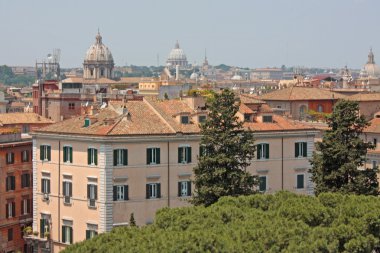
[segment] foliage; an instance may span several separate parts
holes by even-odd
[[[25,86],[25,85],[29,85],[33,83],[35,78],[33,77],[35,76],[25,75],[14,75],[11,68],[5,65],[1,66],[0,67],[0,83],[4,83],[6,85],[10,85],[21,84]]]
[[[201,124],[201,140],[200,144],[203,149],[205,155],[201,155],[198,159],[198,163],[194,170],[195,194],[191,201],[194,205],[210,205],[218,200],[221,196],[234,196],[251,194],[255,192],[254,187],[257,183],[257,177],[252,175],[246,171],[246,167],[250,165],[250,161],[254,158],[255,151],[253,133],[249,130],[244,130],[243,126],[243,122],[239,121],[236,115],[239,109],[239,102],[236,101],[234,93],[230,90],[226,89],[220,93],[216,93],[207,103],[207,107],[209,111],[208,117],[205,123]]]
[[[331,114],[322,112],[317,112],[313,110],[308,110],[308,116],[312,119],[310,120],[316,121],[314,120],[319,121],[326,121],[326,120],[330,115],[331,117]]]
[[[130,218],[129,225],[132,227],[136,227],[136,222],[134,217],[134,213],[131,213]]]
[[[257,194],[248,196],[232,197],[223,197],[215,204],[208,207],[198,206],[171,209],[165,208],[157,212],[155,223],[141,228],[131,227],[122,227],[116,228],[109,233],[102,234],[90,240],[69,246],[63,253],[92,252],[227,252],[316,252],[369,252],[379,244],[380,222],[380,198],[371,196],[344,195],[336,193],[322,193],[317,197],[298,195],[286,192],[280,192],[274,195]]]
[[[220,65],[215,66],[215,69],[220,69],[225,72],[229,71],[231,68],[231,67],[224,64],[220,64]]]
[[[331,116],[327,117],[327,121],[329,128],[324,135],[322,142],[317,143],[316,148],[317,152],[314,152],[311,162],[312,166],[311,172],[313,181],[316,185],[316,194],[323,192],[334,192],[349,193],[371,195],[378,195],[377,169],[358,169],[365,164],[366,159],[367,149],[374,147],[373,144],[364,142],[360,137],[364,128],[368,126],[369,122],[363,116],[359,116],[359,106],[357,102],[341,100],[337,103]]]

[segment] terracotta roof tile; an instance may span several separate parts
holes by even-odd
[[[275,100],[273,101],[279,100],[283,101],[284,100],[288,101],[301,100],[325,100],[338,99],[342,99],[346,98],[346,96],[338,93],[332,92],[328,90],[316,88],[302,87],[292,87],[284,89],[278,90],[259,96],[257,98],[265,101],[268,100]]]
[[[375,118],[370,121],[371,125],[364,129],[364,132],[376,133],[380,133],[380,118]]]
[[[1,125],[20,124],[26,124],[30,123],[37,124],[41,124],[54,123],[54,121],[46,118],[34,113],[6,113],[4,114],[0,114],[0,123]]]
[[[357,93],[359,94],[352,95],[347,97],[348,100],[357,101],[380,101],[380,93]]]
[[[304,130],[314,130],[314,128],[312,127],[299,122],[294,121],[278,115],[273,115],[273,122],[271,123],[249,122],[245,122],[244,125],[245,128],[248,128],[254,131],[283,131]]]

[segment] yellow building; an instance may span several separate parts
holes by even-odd
[[[145,97],[143,101],[129,101],[125,103],[110,103],[108,107],[96,112],[92,115],[81,116],[58,123],[37,131],[33,135],[33,230],[40,232],[35,241],[39,243],[39,249],[48,246],[56,252],[62,250],[66,245],[84,240],[97,234],[109,231],[115,226],[127,225],[133,212],[138,226],[153,222],[155,212],[162,207],[177,207],[189,205],[187,200],[193,192],[192,171],[197,162],[200,141],[199,124],[207,118],[203,99],[199,97],[188,97],[181,100],[169,100],[161,101]],[[268,106],[249,96],[241,96],[242,103],[238,115],[245,125],[255,131],[256,144],[262,151],[248,169],[252,173],[260,176],[260,190],[264,192],[274,192],[282,189],[305,194],[314,194],[308,171],[310,167],[309,160],[313,150],[316,131],[312,128],[273,114]],[[43,235],[49,231],[50,240],[45,240]]]

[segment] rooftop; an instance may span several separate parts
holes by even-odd
[[[380,101],[380,93],[376,92],[377,93],[360,93],[347,97],[348,100],[359,101]]]
[[[316,88],[302,87],[292,87],[284,89],[278,90],[256,97],[259,99],[264,100],[279,100],[284,101],[307,100],[325,100],[338,99],[342,99],[346,98],[346,96],[338,93],[332,92],[328,90]]]
[[[54,121],[46,118],[34,113],[6,113],[4,114],[0,114],[0,126],[15,124],[43,124],[54,123]]]

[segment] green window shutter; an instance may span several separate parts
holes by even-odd
[[[44,180],[46,179],[41,179],[41,192],[44,193],[45,192],[44,189]]]
[[[70,244],[73,244],[73,228],[71,227],[69,227],[70,239]]]
[[[129,195],[128,189],[129,191],[128,186],[129,185],[124,185],[124,200],[128,200],[129,198],[128,194]]]
[[[11,189],[14,190],[15,190],[15,176],[11,176]]]
[[[303,152],[304,150],[303,156],[306,157],[307,157],[307,142],[303,142],[302,145],[303,143]]]
[[[65,243],[66,241],[66,229],[65,228],[67,227],[63,226],[62,227],[62,242]]]
[[[96,199],[97,201],[97,185],[94,185],[95,201]]]
[[[113,201],[117,201],[117,186],[113,186]]]
[[[160,148],[156,148],[156,164],[160,164]]]
[[[152,158],[152,150],[153,149],[149,148],[147,150],[147,165],[151,164]]]
[[[67,162],[68,158],[67,160],[67,147],[63,147],[63,162]]]
[[[47,146],[47,160],[50,161],[51,161],[51,146]]]
[[[265,144],[266,148],[266,149],[265,152],[266,150],[265,157],[267,159],[269,159],[269,144]]]
[[[62,186],[63,190],[63,194],[61,195],[66,196],[66,187],[67,183],[65,182],[63,182],[63,188]]]
[[[161,184],[159,183],[155,184],[157,185],[157,198],[161,198]]]
[[[94,149],[94,161],[95,165],[98,165],[98,160],[97,149]]]
[[[70,182],[68,183],[69,189],[69,196],[72,197],[72,182]]]
[[[262,152],[262,144],[258,144],[257,147],[257,159],[261,159],[261,158],[262,154],[261,156]]]
[[[146,184],[146,199],[149,199],[150,198],[149,189],[149,184]]]
[[[178,163],[181,163],[183,159],[182,156],[183,158],[183,148],[182,147],[178,147]]]
[[[178,197],[181,197],[181,182],[178,182]]]
[[[299,143],[296,142],[295,145],[295,157],[298,157],[299,155]]]
[[[90,230],[86,230],[86,240],[91,239]]]
[[[44,219],[40,219],[40,236],[43,237],[44,237],[44,233],[45,221]]]
[[[113,152],[113,165],[116,166],[117,166],[117,162],[118,156],[117,158],[118,151],[116,148]]]
[[[44,151],[43,153],[44,149],[44,146],[42,145],[40,145],[40,159],[41,161],[44,160],[44,153],[43,155]]]
[[[187,184],[187,188],[188,190],[187,195],[190,196],[191,196],[191,181],[188,181]]]
[[[303,174],[299,174],[298,176],[297,174],[297,189],[303,189],[304,187],[304,176]]]
[[[90,199],[90,189],[91,185],[89,183],[87,186],[87,199]]]
[[[187,159],[187,163],[191,163],[192,159],[191,160],[192,156],[191,147],[187,147],[187,155],[188,155]]]
[[[91,150],[89,147],[87,152],[88,156],[88,165],[91,165]]]
[[[71,147],[69,148],[70,152],[70,163],[73,163],[73,148]]]
[[[128,165],[128,149],[123,149],[123,157],[124,161],[123,159],[123,164],[124,166]]]

